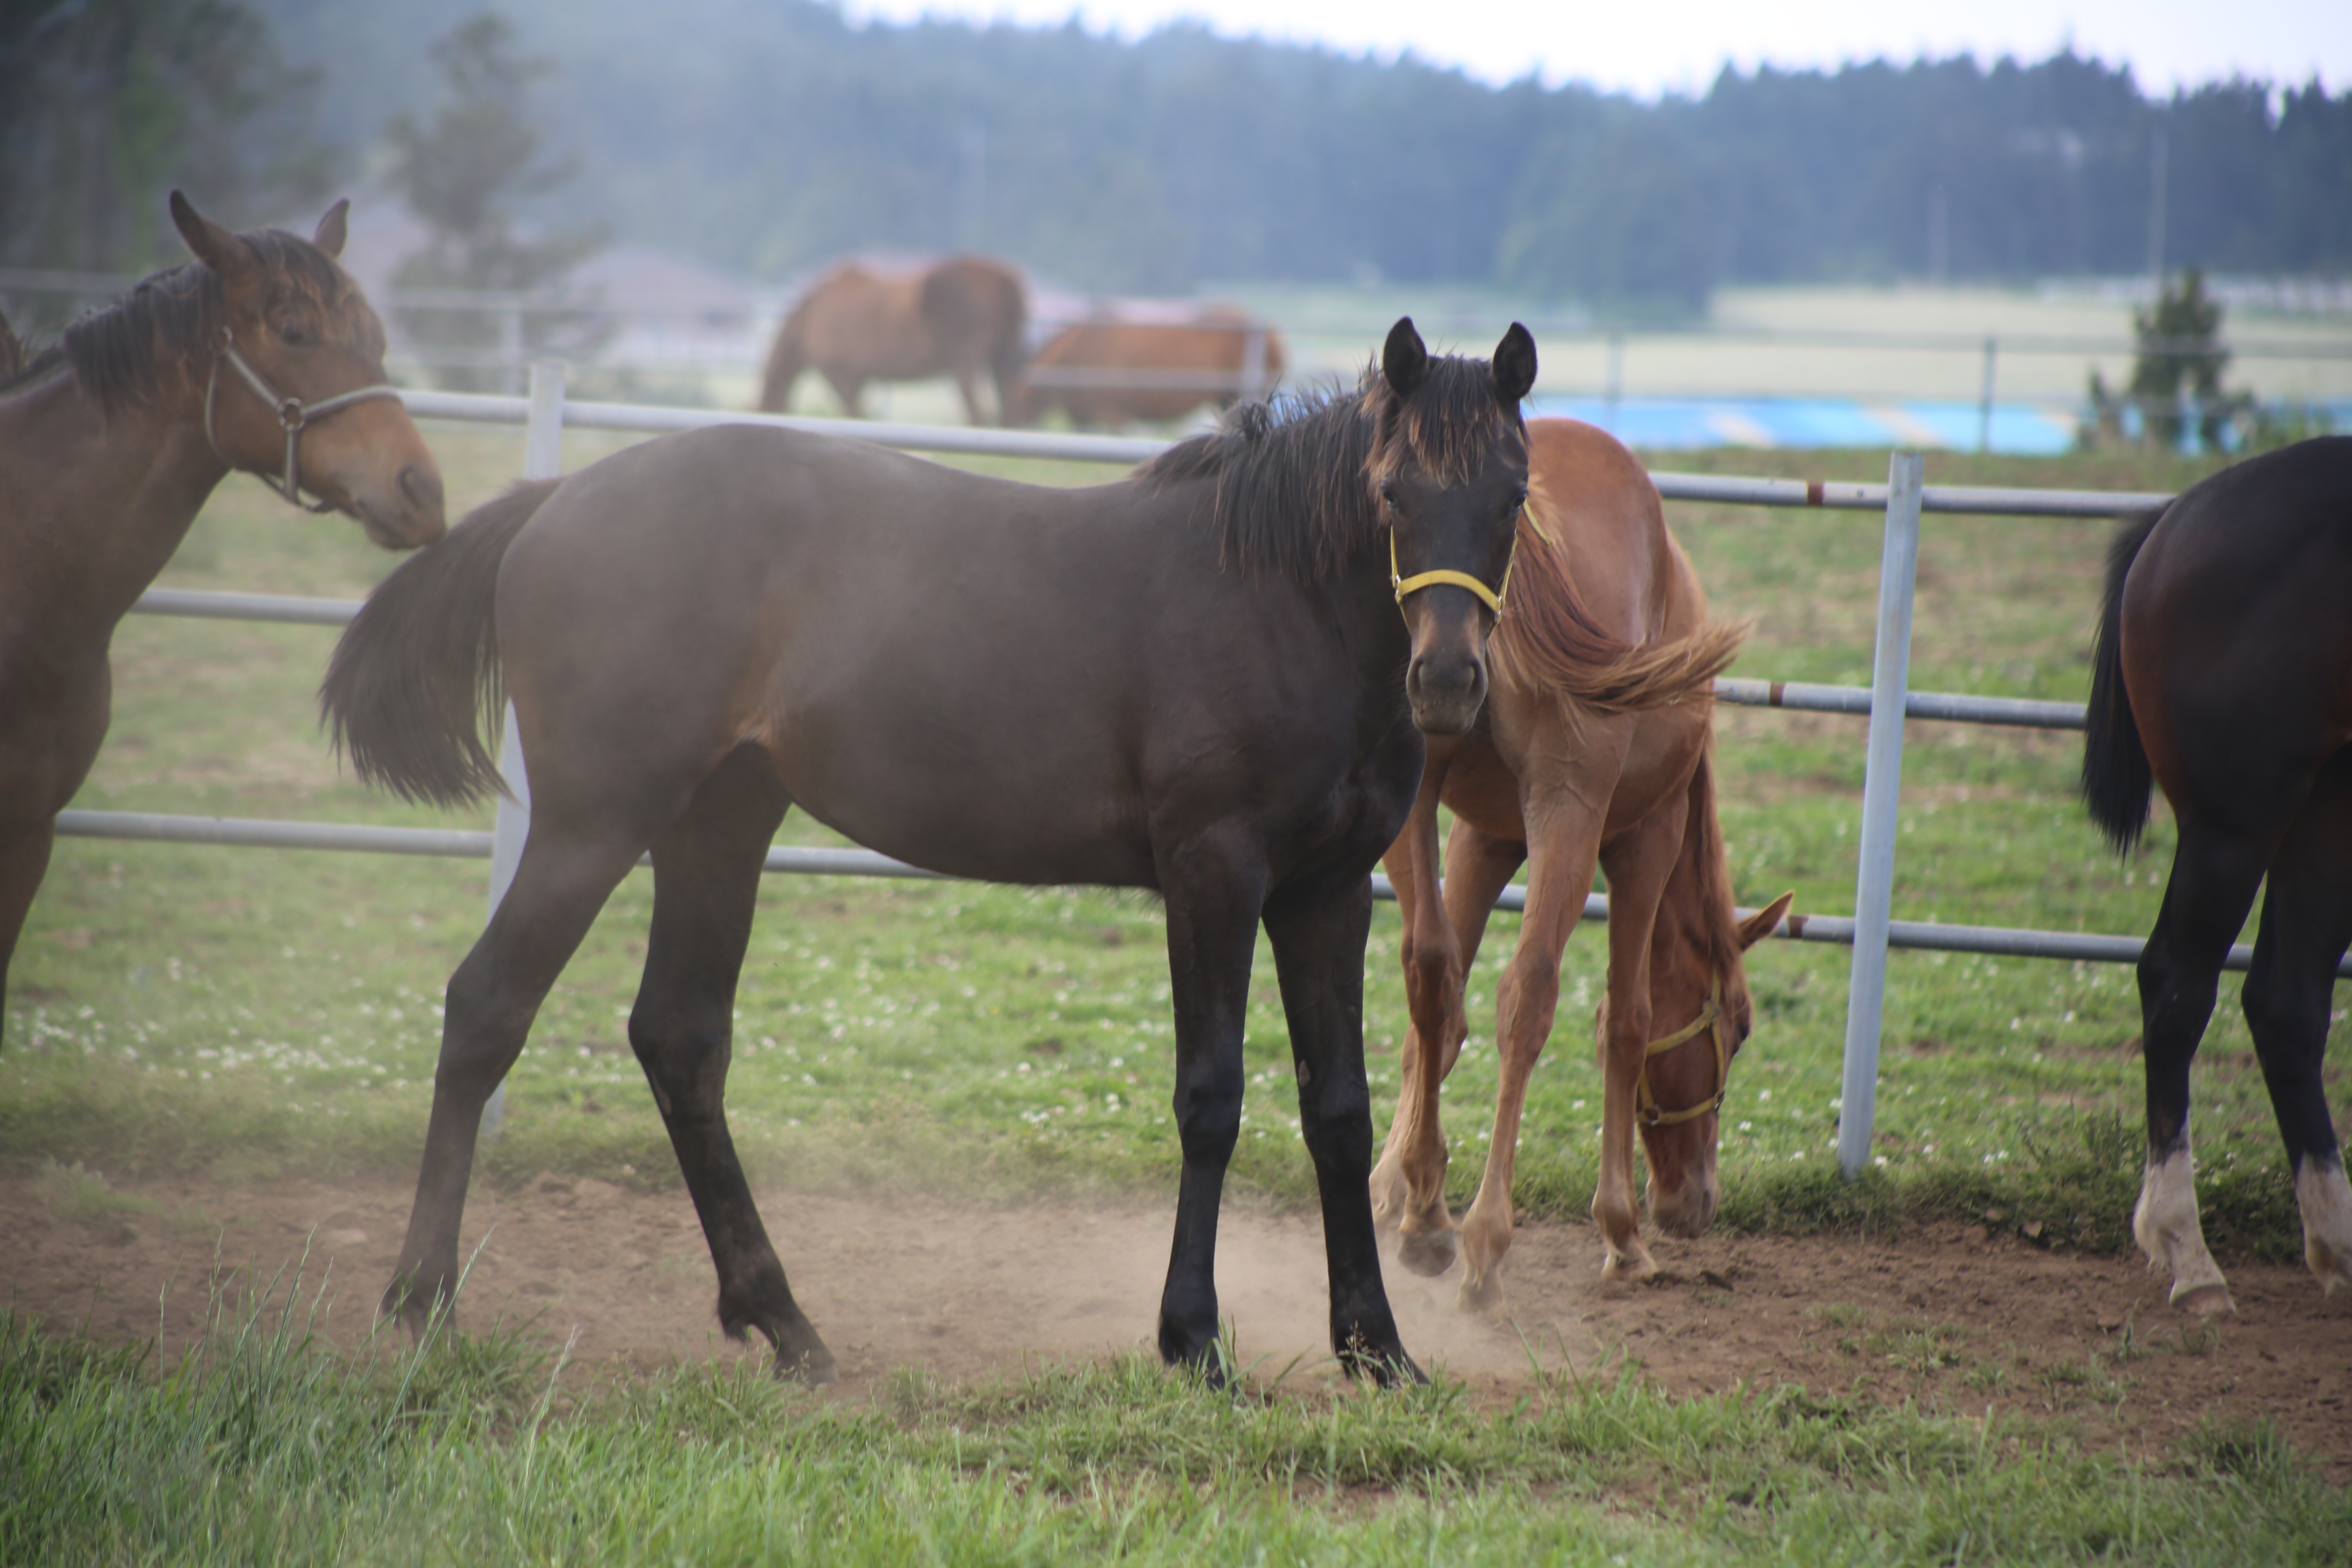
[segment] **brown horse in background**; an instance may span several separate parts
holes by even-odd
[[[817,281],[791,310],[772,344],[758,408],[783,413],[801,371],[813,365],[823,374],[852,417],[862,417],[862,392],[866,382],[917,380],[945,374],[955,378],[971,425],[988,424],[978,390],[983,373],[994,380],[999,420],[1011,423],[1025,348],[1027,290],[1020,273],[1000,261],[976,255],[955,255],[915,273],[886,275],[854,260],[838,265]]]
[[[1648,1155],[1652,1217],[1675,1235],[1703,1233],[1717,1209],[1717,1120],[1733,1057],[1751,1026],[1742,952],[1777,925],[1790,899],[1738,922],[1714,805],[1710,683],[1735,655],[1746,626],[1710,622],[1696,576],[1665,527],[1658,493],[1633,456],[1603,431],[1572,420],[1529,421],[1530,482],[1517,563],[1495,639],[1487,721],[1460,740],[1433,740],[1412,816],[1385,859],[1405,923],[1402,952],[1412,1022],[1398,1110],[1371,1185],[1377,1216],[1400,1227],[1400,1261],[1424,1275],[1444,1272],[1456,1253],[1443,1187],[1447,1161],[1437,1092],[1466,1038],[1463,986],[1496,896],[1533,852],[1521,939],[1497,994],[1501,1081],[1484,1180],[1461,1228],[1466,1258],[1463,1304],[1485,1310],[1500,1305],[1499,1266],[1511,1243],[1513,1165],[1527,1083],[1552,1028],[1562,951],[1582,911],[1599,864],[1609,879],[1609,985],[1598,1025],[1604,1075],[1601,1174],[1592,1211],[1606,1247],[1604,1275],[1643,1278],[1657,1270],[1639,1234],[1633,1151],[1637,1125]],[[1454,813],[1441,894],[1436,827],[1440,802]]]
[[[1018,423],[1034,426],[1047,410],[1059,406],[1077,426],[1114,426],[1136,422],[1178,420],[1206,405],[1229,405],[1244,397],[1264,398],[1279,382],[1287,365],[1281,334],[1234,308],[1213,307],[1193,321],[1180,323],[1101,319],[1065,326],[1031,356],[1021,398]]]
[[[295,501],[305,489],[357,520],[386,549],[427,544],[444,533],[442,482],[433,458],[385,377],[383,328],[336,258],[345,238],[347,202],[331,207],[310,242],[273,230],[236,235],[204,218],[175,191],[171,214],[197,262],[148,278],[119,303],[73,322],[58,344],[0,383],[0,985],[52,851],[56,817],[79,786],[99,751],[110,717],[110,633],[174,552],[214,489],[233,468],[260,475]]]

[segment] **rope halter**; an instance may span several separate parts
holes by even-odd
[[[311,421],[366,400],[400,396],[398,389],[388,384],[373,384],[313,402],[279,395],[257,373],[234,344],[231,329],[223,326],[220,344],[208,376],[205,400],[205,432],[214,453],[233,469],[241,467],[222,449],[215,432],[215,405],[219,368],[224,360],[254,392],[274,410],[287,437],[281,477],[276,480],[262,471],[248,469],[291,504],[314,514],[336,510],[324,500],[314,505],[301,500],[299,470],[299,443],[302,432]]]
[[[1637,1079],[1636,1121],[1652,1127],[1673,1126],[1722,1108],[1727,1095],[1730,1052],[1727,1026],[1721,1004],[1721,982],[1717,977],[1698,1016],[1685,1027],[1647,1046],[1643,1069]],[[1676,1048],[1711,1027],[1715,1047],[1717,1086],[1711,1098],[1674,1112],[1661,1110],[1649,1083],[1648,1060]]]

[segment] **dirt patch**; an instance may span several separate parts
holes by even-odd
[[[1506,1274],[1513,1316],[1498,1322],[1454,1310],[1454,1279],[1423,1279],[1390,1267],[1389,1284],[1410,1349],[1499,1400],[1526,1387],[1535,1365],[1605,1376],[1627,1363],[1676,1395],[1787,1383],[1977,1414],[1988,1409],[2064,1415],[2092,1444],[2153,1455],[2200,1419],[2271,1420],[2339,1480],[2352,1479],[2352,1297],[2328,1302],[2304,1269],[2240,1261],[2228,1268],[2239,1312],[2210,1327],[2181,1319],[2136,1257],[2083,1258],[1963,1227],[1896,1240],[1724,1237],[1655,1244],[1669,1277],[1645,1287],[1603,1283],[1597,1238],[1584,1226],[1529,1224],[1519,1230]],[[761,1200],[800,1298],[842,1362],[837,1398],[863,1398],[893,1368],[918,1367],[952,1381],[1149,1347],[1169,1237],[1170,1212],[1047,1205],[998,1209],[804,1196],[771,1190]],[[134,1187],[21,1178],[0,1181],[0,1303],[106,1342],[162,1336],[167,1356],[201,1323],[210,1279],[265,1283],[310,1253],[309,1279],[328,1279],[327,1331],[344,1342],[364,1336],[404,1229],[410,1189],[404,1184]],[[685,1196],[550,1176],[519,1191],[478,1190],[467,1215],[467,1246],[480,1245],[461,1315],[477,1328],[501,1317],[559,1342],[576,1334],[574,1355],[639,1368],[736,1351],[717,1335],[709,1255]],[[1319,1226],[1312,1216],[1227,1210],[1220,1244],[1220,1296],[1246,1362],[1308,1382],[1329,1378]]]

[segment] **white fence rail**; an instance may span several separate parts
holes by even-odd
[[[1653,474],[1663,498],[1734,504],[1879,511],[1886,517],[1873,689],[1746,679],[1719,680],[1716,696],[1729,702],[1865,715],[1870,721],[1855,917],[1791,916],[1775,935],[1853,946],[1839,1148],[1842,1166],[1851,1176],[1868,1162],[1887,951],[1891,947],[2114,963],[2136,963],[2143,943],[2136,937],[1893,921],[1890,909],[1904,718],[2079,730],[2084,711],[2075,704],[1908,691],[1906,674],[1919,521],[1922,512],[2108,518],[2165,505],[2166,494],[1922,486],[1916,455],[1895,454],[1885,485]],[[553,476],[564,426],[653,433],[748,422],[845,435],[905,449],[1132,464],[1166,448],[1157,440],[716,412],[650,405],[565,403],[561,365],[535,364],[528,398],[412,391],[403,397],[415,416],[525,426],[524,478]],[[458,832],[69,810],[58,818],[61,835],[217,845],[486,858],[493,861],[491,907],[504,891],[527,824],[527,800],[501,803],[495,832]],[[152,589],[135,605],[139,613],[333,626],[349,621],[358,602]],[[768,871],[901,878],[936,875],[866,850],[772,848]],[[523,780],[509,723],[505,765],[520,796]],[[1525,889],[1507,888],[1498,908],[1523,909]],[[1607,919],[1605,896],[1589,898],[1584,918]],[[2233,947],[2228,966],[2243,970],[2251,952]],[[1385,878],[1373,879],[1376,896],[1393,897]]]

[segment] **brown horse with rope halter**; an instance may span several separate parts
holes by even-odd
[[[1745,626],[1710,622],[1696,576],[1666,530],[1657,492],[1633,458],[1603,431],[1570,420],[1529,421],[1530,479],[1510,575],[1497,591],[1437,573],[1399,580],[1399,595],[1452,588],[1475,595],[1496,619],[1487,716],[1469,736],[1433,741],[1412,818],[1385,859],[1405,921],[1402,952],[1412,1024],[1397,1112],[1371,1185],[1378,1217],[1400,1229],[1400,1258],[1417,1272],[1440,1274],[1454,1261],[1456,1232],[1442,1191],[1447,1159],[1436,1093],[1468,1035],[1463,985],[1496,899],[1520,864],[1531,861],[1527,910],[1497,1003],[1501,1080],[1484,1181],[1461,1226],[1465,1306],[1500,1305],[1500,1263],[1512,1240],[1512,1171],[1528,1079],[1551,1031],[1562,952],[1601,868],[1610,889],[1608,994],[1598,1022],[1604,1079],[1601,1172],[1592,1210],[1606,1248],[1604,1274],[1645,1277],[1657,1269],[1641,1237],[1634,1166],[1635,1131],[1649,1158],[1649,1212],[1663,1229],[1696,1236],[1713,1221],[1717,1115],[1750,1016],[1741,953],[1779,922],[1790,898],[1738,921],[1714,805],[1710,683],[1735,654]],[[1455,815],[1440,885],[1436,816],[1441,803]]]
[[[434,459],[384,375],[383,326],[335,258],[344,240],[347,203],[334,205],[310,242],[275,230],[236,235],[207,220],[174,192],[171,213],[197,262],[150,277],[121,301],[69,325],[61,342],[0,382],[0,984],[51,854],[56,821],[94,762],[109,723],[111,631],[170,558],[215,486],[234,468],[257,474],[294,505],[352,514],[377,543],[395,550],[435,542],[445,531],[441,479]]]

